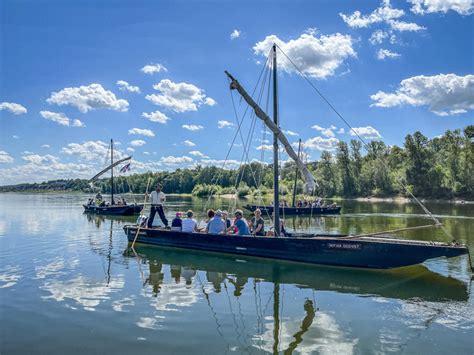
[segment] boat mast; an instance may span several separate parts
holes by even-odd
[[[296,163],[295,174],[295,176],[293,192],[292,207],[295,207],[296,197],[296,191],[298,175],[298,167]],[[300,157],[301,145],[301,139],[299,139],[298,152],[298,158]]]
[[[278,139],[278,135],[275,131],[273,134],[273,163],[274,197],[274,230],[275,236],[280,236],[280,219],[279,196],[279,177],[278,156],[279,152]],[[274,124],[278,127],[278,102],[277,69],[276,44],[273,44],[272,50],[273,56],[273,120]]]
[[[114,181],[113,168],[111,170],[111,205],[114,205]],[[113,166],[113,139],[111,139],[111,165]]]

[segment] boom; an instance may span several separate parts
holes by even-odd
[[[304,189],[307,191],[313,191],[317,183],[314,177],[298,156],[282,131],[261,108],[257,104],[240,84],[229,72],[225,71],[226,75],[231,79],[230,90],[237,90],[243,98],[252,108],[258,118],[262,120],[271,131],[275,134],[289,156],[293,159],[303,175],[306,184]]]
[[[129,160],[133,157],[130,156],[128,157],[127,157],[117,161],[105,168],[89,180],[91,182],[95,181],[96,180],[102,175],[111,169],[125,161]]]

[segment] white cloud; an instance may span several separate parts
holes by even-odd
[[[405,79],[401,82],[399,87],[395,93],[388,93],[380,91],[370,97],[375,102],[370,106],[385,107],[390,107],[406,105],[419,106],[428,106],[431,111],[436,114],[442,116],[464,113],[468,110],[474,109],[474,75],[459,76],[454,74],[441,74],[433,76],[417,76]]]
[[[71,126],[74,127],[85,127],[85,124],[81,121],[78,119],[73,119]]]
[[[131,135],[141,135],[149,137],[153,137],[155,136],[154,132],[148,129],[133,128],[128,130],[128,134]]]
[[[411,23],[402,21],[390,21],[390,25],[392,29],[398,31],[403,32],[407,31],[410,32],[416,32],[421,31],[426,29],[426,28],[415,23]]]
[[[113,92],[105,90],[100,84],[93,83],[87,86],[73,87],[65,88],[58,92],[53,92],[51,96],[46,101],[51,104],[56,104],[60,106],[65,105],[71,105],[77,108],[80,112],[85,113],[92,110],[99,109],[109,109],[122,112],[128,111],[129,103],[123,99],[118,99]]]
[[[12,138],[17,139],[21,138],[17,135],[12,135]]]
[[[147,143],[143,140],[134,140],[130,142],[130,146],[131,145],[135,147],[139,147],[144,145]]]
[[[1,184],[13,184],[25,182],[38,182],[56,179],[69,179],[73,176],[75,178],[89,178],[96,172],[91,164],[63,163],[59,162],[56,157],[47,157],[41,156],[31,157],[31,156],[25,159],[26,164],[15,166],[1,171],[0,178]]]
[[[377,59],[382,60],[386,59],[387,58],[397,58],[401,56],[399,53],[393,52],[387,49],[379,49],[377,53]]]
[[[285,130],[283,131],[286,135],[291,136],[298,136],[298,133],[294,132],[290,130]]]
[[[273,146],[269,144],[263,144],[261,145],[256,147],[256,151],[257,150],[272,151],[273,150]]]
[[[267,56],[273,44],[276,43],[294,62],[302,71],[303,73],[312,77],[322,79],[334,75],[336,70],[342,65],[344,61],[350,57],[356,57],[356,53],[352,46],[352,38],[348,35],[343,35],[338,33],[330,35],[322,35],[318,37],[310,33],[303,33],[299,38],[285,42],[275,35],[267,36],[263,41],[256,43],[253,48],[256,55]],[[278,67],[289,73],[294,73],[295,69],[285,56],[281,55],[278,60]]]
[[[234,126],[234,123],[224,120],[219,120],[218,123],[218,128],[221,129],[227,127],[231,128],[232,127]]]
[[[344,134],[345,132],[344,128],[340,128],[337,132],[339,134]]]
[[[192,147],[197,145],[193,142],[189,140],[185,140],[184,142],[183,140],[183,143],[185,146]]]
[[[176,156],[166,156],[168,157],[163,157],[160,159],[160,163],[161,163],[164,165],[176,165],[180,164],[193,162],[193,158],[192,158],[188,156],[174,157]]]
[[[322,151],[326,150],[330,151],[335,150],[338,144],[339,140],[336,138],[332,137],[328,138],[324,138],[319,136],[308,139],[308,140],[305,141],[303,146],[311,150],[317,150]]]
[[[0,151],[0,163],[11,163],[15,160],[5,151]]]
[[[50,145],[46,144],[44,144],[40,147],[45,148],[50,148]]]
[[[407,0],[414,5],[411,9],[414,13],[423,15],[427,13],[431,13],[440,12],[446,13],[451,10],[456,12],[461,15],[471,15],[474,11],[474,0]]]
[[[51,163],[56,163],[58,162],[58,158],[49,154],[41,156],[42,155],[34,154],[30,154],[32,155],[27,155],[22,157],[22,159],[30,163],[36,164]]]
[[[44,118],[52,121],[59,124],[59,125],[75,127],[85,127],[84,123],[81,121],[77,119],[71,119],[67,117],[64,113],[59,113],[48,111],[40,111],[40,115]]]
[[[23,106],[21,104],[9,102],[1,102],[0,105],[0,111],[1,111],[5,110],[10,112],[15,115],[25,114],[27,113],[27,109]]]
[[[169,70],[161,64],[155,63],[151,63],[147,65],[146,65],[142,68],[141,69],[142,72],[146,74],[151,74],[163,72],[167,72]]]
[[[168,79],[164,79],[157,84],[153,85],[153,88],[161,92],[160,94],[152,94],[145,97],[146,99],[155,104],[166,108],[175,112],[197,111],[198,107],[204,104],[209,106],[213,106],[217,103],[211,98],[206,96],[203,90],[192,84],[181,82],[183,83],[175,83]]]
[[[231,159],[226,160],[206,159],[201,159],[199,162],[200,165],[207,166],[216,166],[227,169],[234,169],[239,167],[240,165],[240,161],[235,160]]]
[[[363,15],[359,10],[349,15],[339,13],[345,23],[352,28],[367,28],[374,24],[385,23],[389,25],[393,30],[402,31],[417,31],[424,30],[425,28],[414,23],[408,23],[397,20],[405,15],[404,10],[391,8],[390,0],[383,0],[380,7],[376,9],[367,15]]]
[[[61,148],[61,153],[68,155],[73,155],[77,156],[81,159],[89,161],[96,161],[103,162],[105,157],[109,155],[109,144],[102,141],[88,141],[81,143],[70,143],[65,147]],[[118,149],[114,149],[114,154],[115,158],[120,159],[124,157],[123,153]]]
[[[379,8],[375,9],[373,12],[368,15],[362,15],[360,11],[355,11],[352,15],[339,14],[342,18],[345,23],[350,27],[355,28],[366,28],[373,24],[379,23],[386,22],[402,17],[406,13],[401,9],[395,9],[391,7],[390,0],[384,0]]]
[[[240,37],[241,33],[242,32],[236,29],[234,29],[232,33],[230,35],[230,39],[232,40]]]
[[[333,126],[326,128],[316,125],[315,125],[311,127],[311,128],[315,129],[321,132],[322,135],[329,138],[331,137],[335,137],[333,130],[334,130],[338,127]]]
[[[210,157],[206,155],[200,152],[201,151],[193,150],[195,151],[190,151],[189,154],[197,157],[205,158],[209,158]]]
[[[116,84],[119,86],[119,90],[124,91],[132,92],[136,93],[140,93],[140,88],[137,86],[130,85],[129,83],[123,80],[118,80]]]
[[[378,131],[374,128],[372,126],[368,126],[366,127],[358,127],[352,128],[354,129],[350,131],[350,135],[353,136],[359,135],[360,136],[367,139],[378,139],[382,137]]]
[[[142,117],[144,117],[153,122],[156,122],[164,124],[169,120],[171,119],[168,117],[163,113],[158,110],[154,111],[156,112],[147,113],[143,112],[142,115]]]
[[[373,45],[380,44],[386,39],[389,37],[389,33],[381,30],[378,30],[374,31],[369,39],[369,42]]]
[[[190,124],[192,125],[185,124],[181,126],[183,127],[182,128],[192,131],[195,131],[200,130],[204,128],[202,125],[198,125]]]
[[[130,147],[129,147],[125,149],[129,152],[133,152],[136,150],[134,148]]]

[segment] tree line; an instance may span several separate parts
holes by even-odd
[[[405,187],[416,196],[428,198],[474,198],[474,124],[463,129],[449,130],[439,137],[429,139],[418,131],[406,136],[403,147],[390,146],[381,141],[372,141],[364,148],[359,140],[352,140],[348,143],[340,141],[335,152],[323,151],[319,160],[307,164],[317,180],[318,184],[316,195],[326,197],[360,197],[377,196],[384,197],[406,195]],[[231,171],[213,166],[206,167],[200,166],[172,171],[150,172],[116,177],[114,190],[118,193],[144,193],[149,179],[154,183],[159,181],[167,193],[192,193],[199,196],[205,196],[210,194],[237,193],[241,196],[257,193],[257,190],[264,194],[271,193],[273,182],[272,165],[251,162]],[[0,192],[17,191],[74,191],[111,193],[110,179],[105,178],[95,182],[93,187],[85,179],[56,180],[40,183],[5,186],[0,187]],[[280,172],[281,194],[286,195],[293,191],[296,170],[294,162],[286,162]],[[299,173],[296,185],[297,194],[302,194],[304,183]]]

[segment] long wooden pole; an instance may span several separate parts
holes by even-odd
[[[441,222],[438,224],[434,224],[418,226],[410,227],[403,228],[385,231],[370,233],[366,234],[354,235],[343,237],[340,239],[350,239],[366,237],[375,236],[379,235],[395,233],[403,231],[414,230],[424,229],[431,228],[438,228],[442,226]]]
[[[278,156],[279,152],[278,139],[278,134],[274,133],[273,136],[273,162],[274,198],[274,230],[275,236],[280,236],[280,219],[279,196],[279,167]],[[274,124],[278,127],[278,98],[277,75],[277,65],[276,50],[276,46],[274,43],[272,52],[273,54],[273,120]]]
[[[140,211],[140,215],[145,209],[148,195],[148,190],[151,178],[149,176],[147,183],[146,191],[144,200],[144,204],[141,213]],[[141,228],[141,224],[138,225],[137,231],[131,246],[132,250],[134,250],[134,246],[138,237]]]

